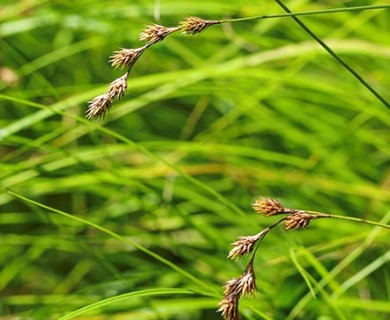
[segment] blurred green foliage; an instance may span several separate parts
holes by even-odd
[[[289,17],[211,26],[199,36],[191,37],[176,33],[147,50],[132,70],[126,96],[115,105],[104,121],[86,121],[83,116],[89,100],[106,90],[108,84],[122,73],[109,67],[108,58],[115,49],[139,47],[138,34],[153,21],[171,27],[187,16],[194,15],[209,19],[232,18],[283,12],[274,1],[219,1],[213,0],[107,1],[89,0],[71,1],[3,0],[0,10],[0,98],[1,102],[0,137],[0,319],[55,319],[72,316],[71,312],[111,297],[113,301],[91,309],[76,319],[215,319],[225,280],[241,275],[246,261],[230,261],[225,258],[237,236],[254,234],[274,221],[254,214],[249,206],[258,194],[279,198],[286,206],[348,215],[387,223],[390,219],[390,111],[330,56]],[[255,263],[258,291],[257,297],[243,299],[239,307],[245,319],[388,319],[390,312],[389,231],[346,222],[319,220],[300,232],[274,229],[262,243]],[[300,18],[389,102],[390,80],[390,9],[304,16]],[[299,1],[286,2],[294,12],[380,4],[380,1]],[[296,263],[309,275],[318,296],[314,300]],[[26,201],[14,196],[8,190],[34,201]]]

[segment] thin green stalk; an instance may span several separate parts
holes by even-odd
[[[390,4],[386,4],[382,5],[377,5],[359,6],[347,8],[337,8],[321,10],[310,11],[298,12],[294,13],[292,12],[281,14],[276,14],[260,15],[248,17],[239,18],[225,19],[220,20],[221,23],[234,22],[240,22],[244,21],[257,20],[274,18],[278,18],[302,16],[315,15],[322,14],[335,13],[346,12],[361,11],[370,10],[385,9],[390,8]]]
[[[371,85],[367,82],[351,67],[339,56],[323,41],[319,37],[318,38],[312,30],[308,27],[296,16],[292,15],[292,19],[307,33],[316,41],[336,60],[346,69],[364,86],[379,100],[388,108],[390,109],[390,105]],[[280,0],[274,0],[283,10],[289,14],[292,14],[291,10]]]
[[[390,229],[390,225],[385,224],[378,222],[368,220],[360,218],[345,216],[331,214],[321,213],[323,212],[311,211],[305,210],[305,212],[310,214],[314,214],[322,218],[333,218],[343,220],[358,222],[376,226],[381,227],[386,229]]]
[[[264,233],[261,237],[257,242],[254,249],[253,250],[251,260],[252,262],[260,245],[263,240],[268,233],[275,227],[285,220],[285,218],[282,218],[272,225],[268,227],[262,231]]]

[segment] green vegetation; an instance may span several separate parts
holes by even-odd
[[[390,7],[336,12],[329,9],[384,5],[384,1],[282,1],[294,12],[324,11],[298,17],[310,29],[317,41],[285,13],[277,1],[157,0],[71,1],[3,0],[0,11],[0,210],[0,319],[81,319],[85,320],[164,319],[223,319],[216,313],[225,282],[243,273],[250,257],[234,261],[226,258],[238,236],[254,235],[279,220],[276,216],[267,218],[252,211],[251,204],[260,195],[278,199],[286,206],[390,224],[390,91]],[[389,229],[342,219],[317,219],[303,230],[284,230],[282,224],[275,227],[259,245],[254,262],[257,285],[256,297],[241,298],[239,308],[243,319],[354,319],[389,319],[390,312]],[[139,35],[151,22],[173,28],[188,15],[217,20],[273,14],[280,16],[212,25],[198,35],[184,35],[176,31],[144,52],[130,72],[126,93],[101,120],[87,120],[85,114],[89,101],[107,90],[107,85],[126,71],[112,68],[108,61],[114,50],[140,47]],[[319,38],[344,62],[344,66],[318,43]],[[361,82],[346,67],[358,74]]]

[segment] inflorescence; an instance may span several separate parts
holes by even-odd
[[[180,22],[178,26],[174,27],[167,27],[156,24],[148,25],[141,33],[139,37],[139,41],[144,41],[147,43],[143,46],[135,49],[122,48],[118,51],[114,51],[109,60],[110,63],[113,68],[127,69],[126,73],[122,76],[114,80],[109,86],[107,92],[96,97],[89,102],[86,113],[86,119],[94,119],[103,118],[110,109],[112,104],[115,99],[118,100],[125,94],[127,87],[127,82],[131,69],[147,48],[153,45],[164,40],[169,35],[180,30],[184,35],[193,35],[198,34],[205,30],[209,26],[221,23],[221,20],[205,20],[198,17],[191,16]]]
[[[322,218],[328,218],[333,217],[328,214],[317,212],[293,209],[286,208],[278,201],[274,199],[261,197],[255,200],[252,207],[256,213],[261,214],[267,217],[284,214],[285,216],[274,224],[251,236],[240,236],[237,241],[232,243],[233,247],[226,258],[233,259],[238,259],[245,256],[251,255],[251,258],[243,274],[238,278],[234,278],[225,282],[224,298],[220,301],[218,310],[225,320],[242,320],[238,310],[239,301],[242,296],[255,295],[256,287],[256,278],[254,270],[254,260],[257,248],[266,235],[276,226],[283,222],[285,230],[299,230],[307,227],[312,220]]]

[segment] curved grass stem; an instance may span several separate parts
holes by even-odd
[[[359,11],[372,10],[385,9],[390,8],[390,4],[385,4],[383,5],[376,5],[360,6],[345,8],[337,8],[321,10],[310,11],[298,12],[293,13],[293,12],[278,14],[259,15],[255,16],[229,19],[224,19],[220,20],[221,23],[236,22],[255,20],[269,19],[276,18],[292,17],[303,16],[308,16],[322,14],[349,12]]]
[[[291,18],[322,47],[337,61],[346,69],[365,87],[380,101],[388,108],[390,109],[390,103],[388,102],[357,72],[337,54],[323,41],[305,24],[296,16],[292,15]],[[291,10],[280,0],[274,0],[287,14],[292,14]]]

